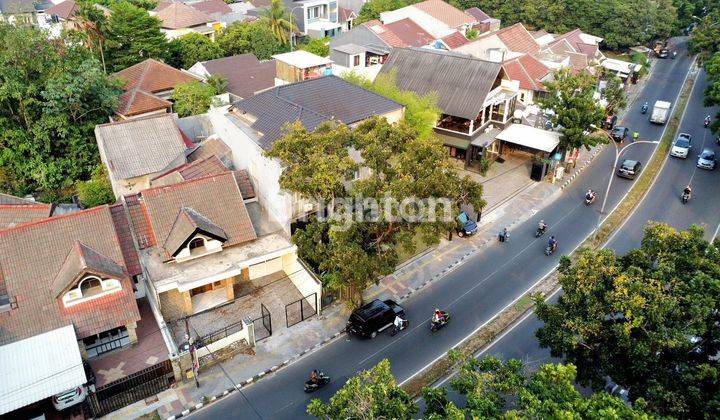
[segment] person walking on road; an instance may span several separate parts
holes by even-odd
[[[506,227],[499,233],[499,237],[498,237],[500,242],[504,242],[509,239],[509,235],[508,228]]]

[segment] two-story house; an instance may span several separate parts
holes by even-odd
[[[285,135],[287,124],[300,121],[308,130],[312,130],[323,122],[336,121],[351,127],[372,116],[382,116],[392,123],[402,119],[404,109],[402,105],[352,84],[336,76],[326,76],[279,86],[234,103],[229,109],[217,108],[211,110],[208,115],[216,132],[233,151],[235,168],[247,168],[262,206],[287,232],[291,232],[297,223],[318,210],[316,203],[311,203],[291,193],[281,190],[279,181],[283,168],[278,160],[266,157],[264,153],[272,148],[274,142]]]
[[[314,38],[319,38],[332,37],[344,31],[352,29],[354,19],[358,16],[351,10],[340,7],[337,0],[285,0],[286,8],[294,15],[297,27],[300,34]]]

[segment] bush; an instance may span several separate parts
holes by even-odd
[[[90,180],[78,182],[76,187],[79,200],[84,207],[88,208],[115,202],[115,198],[110,181],[103,165],[99,165],[94,169]]]

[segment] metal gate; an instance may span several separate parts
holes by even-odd
[[[272,326],[271,315],[268,309],[261,302],[261,315],[253,320],[254,329],[255,337],[255,342],[260,341],[272,335]]]
[[[168,389],[173,377],[173,372],[171,360],[166,360],[153,366],[97,388],[96,392],[89,395],[88,400],[91,411],[96,418]]]
[[[285,306],[286,326],[290,327],[311,317],[317,314],[317,309],[318,305],[317,298],[317,293],[313,293],[302,298]]]

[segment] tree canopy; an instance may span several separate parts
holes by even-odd
[[[282,45],[289,44],[289,38],[291,33],[297,30],[293,15],[288,11],[282,0],[271,0],[270,6],[261,12],[261,21],[265,24],[267,28]]]
[[[174,109],[180,117],[203,114],[208,111],[212,103],[213,98],[216,94],[216,90],[213,86],[197,81],[191,81],[185,83],[176,85],[172,94],[172,98],[174,102]]]
[[[192,32],[170,41],[168,46],[169,52],[169,59],[168,63],[174,67],[188,69],[198,62],[212,60],[223,56],[223,52],[218,43],[203,35],[195,32]]]
[[[340,124],[325,123],[310,133],[299,124],[289,127],[288,135],[276,141],[267,155],[279,159],[284,169],[280,179],[281,189],[297,193],[307,200],[322,200],[337,212],[331,220],[313,222],[306,232],[300,231],[293,236],[304,258],[323,273],[322,278],[326,285],[334,289],[349,290],[352,303],[360,304],[360,295],[366,286],[379,280],[379,276],[391,273],[398,262],[398,249],[415,250],[414,237],[427,244],[437,243],[440,236],[455,226],[454,218],[458,213],[460,204],[468,204],[479,208],[483,206],[482,187],[467,177],[461,178],[448,160],[441,142],[435,137],[420,138],[412,127],[404,123],[392,125],[383,118],[376,117],[361,123],[352,131]],[[346,209],[345,203],[356,204],[370,202],[385,206],[378,209],[367,207]],[[355,173],[363,175],[350,183]],[[354,217],[359,210],[361,217]],[[341,206],[339,199],[345,200]]]
[[[218,43],[225,56],[240,54],[251,53],[255,54],[258,59],[263,60],[270,59],[272,55],[288,51],[289,46],[284,44],[279,41],[262,21],[258,22],[236,22],[227,27],[219,38]]]
[[[327,57],[329,54],[329,38],[313,38],[306,43],[300,46],[300,50],[301,49],[322,57]]]
[[[324,419],[409,419],[418,409],[412,398],[397,385],[391,371],[389,361],[385,359],[369,370],[363,371],[348,380],[342,388],[338,390],[328,403],[324,403],[319,399],[313,399],[306,410],[310,415]]]
[[[548,94],[538,98],[537,102],[541,109],[551,110],[553,114],[550,119],[554,127],[560,126],[561,134],[559,148],[566,151],[575,148],[584,147],[588,148],[607,141],[604,136],[596,135],[594,132],[604,117],[604,110],[597,102],[594,97],[596,86],[596,78],[584,71],[576,74],[569,68],[562,68],[553,72],[553,80],[544,83]]]
[[[605,108],[607,115],[614,115],[627,107],[627,95],[622,85],[622,80],[618,77],[612,76],[606,79],[606,84],[601,94],[603,99],[608,103]]]
[[[168,55],[168,45],[165,35],[160,29],[160,20],[156,17],[150,16],[146,10],[135,6],[131,2],[123,1],[113,3],[112,12],[108,20],[107,27],[105,55],[108,71],[116,72],[138,63],[149,58],[154,58],[163,61]]]
[[[537,333],[540,344],[551,349],[553,356],[563,355],[568,362],[577,366],[579,383],[602,387],[606,376],[630,390],[630,399],[647,405],[648,409],[659,414],[681,418],[717,418],[720,414],[720,373],[717,356],[720,349],[720,255],[717,242],[712,245],[703,239],[703,231],[698,226],[679,232],[664,224],[652,223],[647,227],[640,247],[619,258],[612,250],[582,251],[574,263],[563,257],[559,269],[563,293],[556,304],[548,304],[538,297],[536,314],[545,324]]]
[[[363,3],[355,23],[356,25],[375,19],[379,19],[381,13],[387,11],[395,10],[411,4],[416,2],[415,1],[409,0],[370,0]]]
[[[70,196],[77,180],[87,178],[98,163],[98,153],[94,133],[94,125],[106,122],[118,107],[119,85],[104,74],[100,62],[92,56],[84,46],[72,43],[48,41],[44,33],[34,28],[0,24],[0,78],[2,82],[0,90],[0,160],[0,190],[15,194],[40,193],[45,200],[55,201]]]

